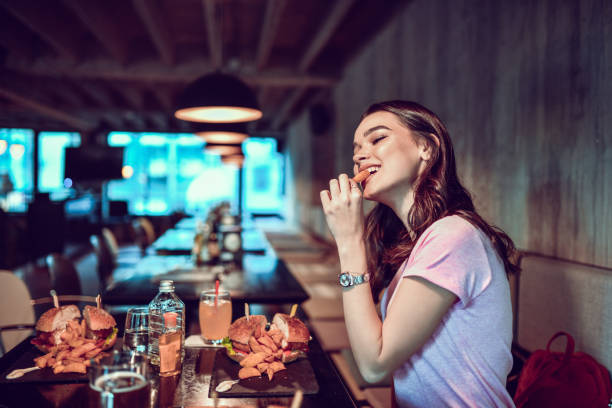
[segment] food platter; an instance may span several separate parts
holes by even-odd
[[[286,369],[276,373],[271,381],[265,376],[242,379],[226,392],[216,392],[217,385],[224,381],[238,379],[238,372],[242,367],[236,362],[228,357],[225,349],[219,349],[215,355],[209,392],[209,397],[230,397],[234,398],[251,397],[270,397],[293,396],[296,390],[301,389],[305,395],[318,393],[319,386],[308,358],[295,361],[286,365]]]
[[[34,358],[44,355],[29,342],[34,337],[29,337],[3,357],[3,361],[7,361],[7,367],[0,367],[0,384],[31,383],[44,383],[48,384],[69,383],[88,383],[88,378],[87,374],[73,373],[62,373],[54,374],[53,369],[49,367],[29,372],[18,378],[12,379],[7,379],[6,376],[15,369],[20,369],[34,366]]]

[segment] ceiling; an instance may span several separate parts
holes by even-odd
[[[188,124],[172,117],[174,101],[184,86],[200,76],[217,70],[239,76],[255,91],[264,114],[263,118],[249,126],[254,134],[280,136],[288,121],[311,103],[328,95],[327,91],[338,82],[347,64],[408,0],[234,0],[0,0],[0,127],[28,127],[43,130],[78,130],[86,134],[99,130],[160,131],[167,132],[190,131]]]

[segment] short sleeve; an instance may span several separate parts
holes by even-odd
[[[437,221],[428,228],[419,239],[413,250],[402,274],[402,278],[409,276],[418,276],[453,293],[459,298],[461,306],[465,307],[490,284],[492,277],[492,272],[489,265],[484,242],[485,236],[474,226],[459,216],[450,216]]]

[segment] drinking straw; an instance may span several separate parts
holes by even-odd
[[[290,311],[290,317],[294,317],[296,313],[298,305],[297,304],[293,304]]]
[[[215,294],[214,303],[215,309],[217,306],[217,301],[219,294],[219,289],[220,281],[217,279],[215,282]]]
[[[50,294],[53,300],[53,303],[55,308],[59,308],[59,301],[55,290],[51,289],[53,290],[50,290]]]
[[[303,397],[303,393],[301,389],[297,389],[294,395],[290,408],[299,408],[301,405]]]

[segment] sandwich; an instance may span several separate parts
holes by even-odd
[[[305,358],[308,351],[308,343],[310,339],[310,334],[308,329],[302,321],[295,317],[292,317],[286,314],[278,313],[274,315],[270,331],[277,329],[283,334],[280,342],[280,346],[283,351],[283,353],[281,361],[284,363],[293,361],[301,358]]]
[[[32,344],[44,353],[50,352],[52,348],[64,343],[63,335],[66,331],[68,327],[79,327],[79,321],[81,313],[76,305],[66,305],[56,308],[52,308],[43,313],[38,320],[35,328],[37,332],[36,337],[31,340]]]
[[[230,326],[228,330],[228,337],[234,352],[235,360],[239,361],[251,352],[249,344],[249,340],[253,335],[257,329],[262,330],[267,326],[267,318],[263,315],[251,315],[248,319],[244,316],[234,321]]]
[[[118,330],[116,326],[116,321],[110,314],[103,309],[87,305],[83,311],[83,315],[86,325],[86,329],[85,338],[96,340],[96,347],[101,347],[103,351],[112,348],[117,340],[117,334]]]

